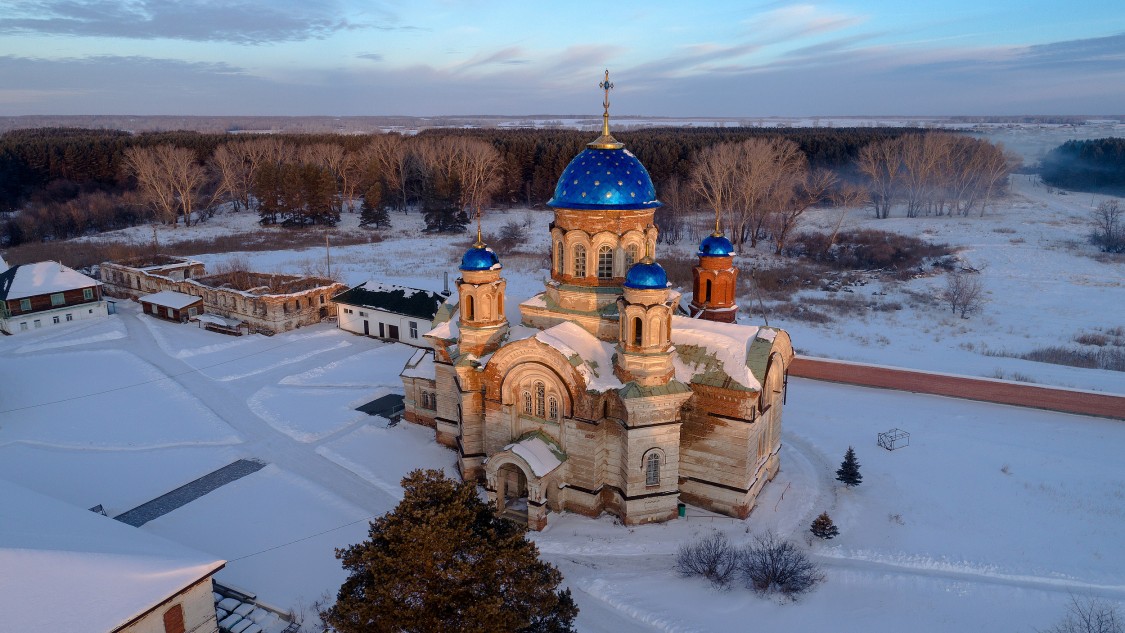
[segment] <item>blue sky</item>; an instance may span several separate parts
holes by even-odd
[[[605,68],[612,70],[614,113],[639,115],[756,117],[767,116],[1011,114],[1125,114],[1125,4],[1119,0],[999,0],[791,2],[532,2],[429,0],[379,2],[363,0],[0,0],[0,114],[360,115],[525,114],[598,114],[601,96],[595,88]]]

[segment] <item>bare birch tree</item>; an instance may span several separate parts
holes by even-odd
[[[858,169],[869,179],[869,200],[877,218],[887,218],[897,195],[901,178],[901,145],[895,138],[873,142],[861,148],[857,160]]]
[[[163,221],[176,224],[179,214],[183,216],[185,226],[190,226],[192,214],[196,200],[206,179],[205,171],[198,163],[192,150],[167,144],[153,147],[131,147],[126,150],[124,164],[128,173],[136,178],[141,195]]]

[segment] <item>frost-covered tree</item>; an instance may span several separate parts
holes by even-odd
[[[860,464],[857,461],[853,447],[849,446],[847,450],[843,461],[840,467],[836,472],[836,479],[850,487],[859,485],[862,480],[862,476],[859,471]]]
[[[573,621],[578,611],[568,590],[557,590],[563,575],[553,566],[539,560],[537,547],[525,538],[526,528],[497,516],[492,507],[479,498],[475,484],[453,481],[438,470],[415,470],[403,479],[404,498],[394,510],[371,522],[368,540],[336,552],[349,574],[338,593],[336,603],[321,613],[324,624],[337,633],[389,633],[451,631],[478,633],[505,631],[525,633],[561,633],[573,631]]]

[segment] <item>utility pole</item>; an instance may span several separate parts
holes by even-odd
[[[327,267],[327,274],[330,279],[331,277],[331,265],[329,243],[329,237],[327,231],[325,234],[326,257]]]

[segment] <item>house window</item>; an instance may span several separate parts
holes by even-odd
[[[535,384],[536,394],[536,416],[540,418],[545,418],[545,385],[542,381]]]
[[[184,618],[183,609],[181,605],[177,604],[165,611],[163,617],[164,633],[185,633],[186,628]]]
[[[558,420],[559,416],[558,404],[558,400],[553,396],[549,398],[549,415],[550,419],[554,420]]]
[[[528,390],[523,393],[523,405],[524,413],[530,415],[532,412],[532,395]]]
[[[39,319],[35,319],[33,323],[35,328],[40,328],[42,327],[41,320]]]
[[[586,250],[584,246],[580,244],[574,246],[574,277],[586,277]]]
[[[639,246],[635,244],[631,244],[625,248],[625,267],[628,268],[639,259]]]
[[[197,315],[197,308],[195,307],[189,307],[188,309],[188,313],[189,317],[192,317]]]
[[[598,257],[598,262],[597,275],[599,279],[608,279],[612,278],[613,268],[613,259],[612,248],[606,244],[599,248]]]
[[[418,326],[417,322],[411,321],[409,323],[409,332],[410,338],[414,339],[418,339]]]
[[[166,308],[166,311],[167,317],[171,319],[174,318],[174,312],[172,308]]]
[[[646,481],[646,486],[658,486],[660,483],[660,455],[655,451],[648,453],[645,461]]]
[[[366,312],[362,311],[359,312],[359,313],[361,317],[365,317],[369,315]]]
[[[69,321],[73,321],[73,314],[69,313],[68,312],[65,316],[65,320],[69,322]]]
[[[63,305],[65,302],[64,293],[54,293],[50,295],[50,301],[52,306],[56,306]]]
[[[60,322],[60,317],[57,315],[56,315],[52,317],[53,319],[53,323],[55,324],[59,324]]]
[[[20,299],[20,310],[24,312],[31,311],[32,307],[30,298]]]
[[[84,300],[92,300],[94,294],[92,288],[83,288],[83,296]]]
[[[26,322],[21,322],[20,325],[20,331],[24,331],[28,330],[28,323]]]

